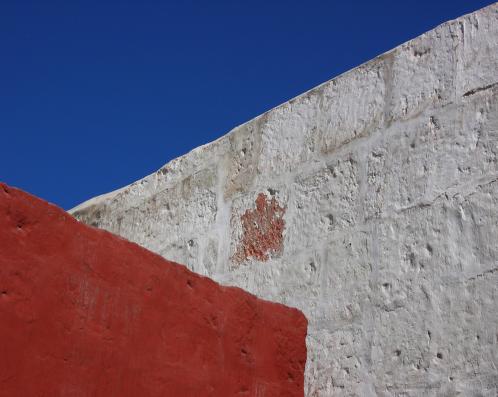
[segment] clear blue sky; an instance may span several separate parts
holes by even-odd
[[[168,161],[218,137],[251,118],[444,22],[492,3],[478,0],[318,1],[312,0],[197,1],[48,1],[0,0],[0,180],[21,188],[68,209],[91,197],[126,185],[156,170]]]

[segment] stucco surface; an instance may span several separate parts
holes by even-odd
[[[117,236],[82,224],[61,209],[33,196],[0,183],[0,397],[231,397],[235,396],[280,397],[304,397],[307,320],[300,311],[272,302],[264,301],[238,288],[223,287],[213,281]]]
[[[225,136],[168,163],[157,172],[120,190],[91,200],[71,211],[81,221],[112,231],[222,283],[239,286],[259,296],[302,309],[309,320],[306,396],[497,396],[498,385],[498,2],[491,6],[442,25],[238,127]],[[249,232],[271,249],[251,255]],[[257,213],[264,213],[269,221],[263,222]],[[258,209],[258,199],[266,204]]]

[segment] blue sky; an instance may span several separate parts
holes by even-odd
[[[315,1],[151,1],[46,1],[0,0],[0,7],[0,180],[28,191],[67,209],[93,196],[119,188],[156,170],[168,161],[218,137],[245,121],[444,22],[493,3],[479,0]]]

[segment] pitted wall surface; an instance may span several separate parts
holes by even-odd
[[[497,396],[498,385],[498,3],[442,25],[242,125],[221,138],[168,163],[157,172],[118,191],[90,200],[71,211],[77,218],[120,235],[225,284],[239,285],[259,296],[302,309],[309,320],[306,396]],[[257,214],[267,212],[266,224]]]

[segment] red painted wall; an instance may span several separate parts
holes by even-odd
[[[136,245],[104,231],[85,226],[60,209],[19,190],[0,184],[0,396],[52,397],[115,396],[121,397],[174,396],[182,397],[223,396],[303,396],[303,375],[306,356],[305,338],[308,321],[298,310],[261,300],[237,288],[222,287],[209,279],[192,273],[183,266],[168,261]]]

